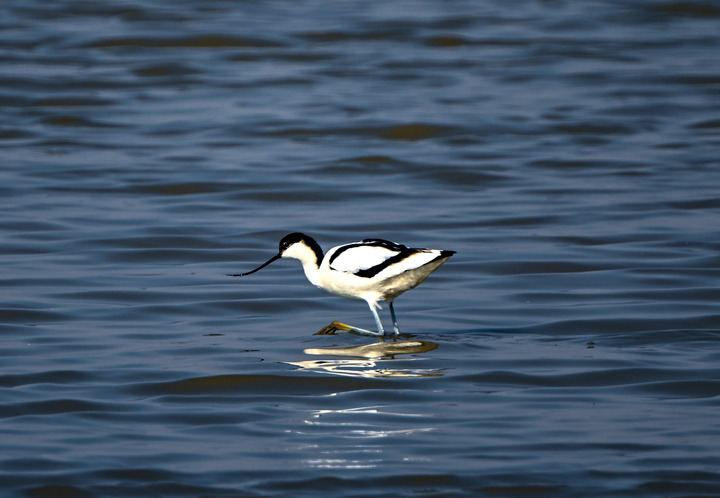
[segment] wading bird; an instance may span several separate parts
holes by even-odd
[[[379,301],[384,301],[388,303],[393,323],[393,334],[398,336],[399,330],[392,301],[402,293],[417,286],[453,255],[456,251],[431,249],[412,248],[382,239],[369,239],[333,247],[324,255],[320,246],[312,237],[296,232],[283,237],[279,244],[279,252],[266,262],[249,272],[229,275],[235,277],[243,277],[256,272],[281,258],[297,259],[301,262],[307,279],[314,285],[339,296],[366,301],[376,322],[377,331],[372,331],[334,322],[326,328],[341,329],[366,335],[381,336],[387,335],[376,310],[381,308]]]

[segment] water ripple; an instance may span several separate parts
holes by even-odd
[[[0,356],[1,487],[7,496],[297,496],[478,495],[578,497],[718,495],[717,406],[720,398],[718,285],[720,200],[717,6],[670,1],[520,2],[430,2],[423,0],[354,3],[186,1],[25,2],[6,5],[0,49],[0,211]],[[365,304],[328,296],[308,284],[297,262],[283,260],[247,280],[225,277],[268,260],[283,235],[300,230],[315,236],[325,248],[371,236],[458,251],[453,260],[395,303],[403,338],[381,342],[350,334],[314,335],[334,320],[369,328],[374,324]]]

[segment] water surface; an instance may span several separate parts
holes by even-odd
[[[7,496],[390,496],[719,496],[720,312],[720,119],[720,9],[708,4],[654,1],[534,2],[337,2],[126,1],[80,2],[24,0],[6,5],[0,44],[0,260],[0,389],[0,484]],[[282,261],[242,281],[224,275],[250,270],[273,254],[283,234],[303,230],[328,247],[370,236],[458,252],[419,288],[395,302],[406,347],[351,335],[312,335],[334,319],[368,328],[374,323],[364,304],[330,296],[309,285],[296,262]]]

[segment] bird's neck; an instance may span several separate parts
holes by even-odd
[[[300,260],[307,278],[314,286],[320,286],[320,265],[322,264],[323,254],[318,245],[317,248],[312,248],[305,246],[299,246],[296,248],[292,248],[282,256]]]
[[[301,260],[305,274],[308,280],[312,284],[316,286],[320,287],[319,268],[316,261],[314,259],[311,261]]]

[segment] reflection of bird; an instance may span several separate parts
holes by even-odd
[[[393,306],[393,300],[402,293],[415,287],[456,252],[445,250],[410,248],[400,244],[380,239],[370,239],[338,246],[331,249],[324,256],[322,249],[314,239],[302,233],[290,233],[279,242],[279,252],[269,260],[250,272],[230,275],[236,277],[245,276],[256,272],[280,258],[298,259],[302,263],[306,276],[311,283],[332,293],[347,298],[364,299],[368,304],[377,324],[377,332],[338,324],[354,332],[379,336],[386,335],[376,309],[380,308],[379,301],[384,300],[389,304],[395,335],[399,334],[397,322]]]

